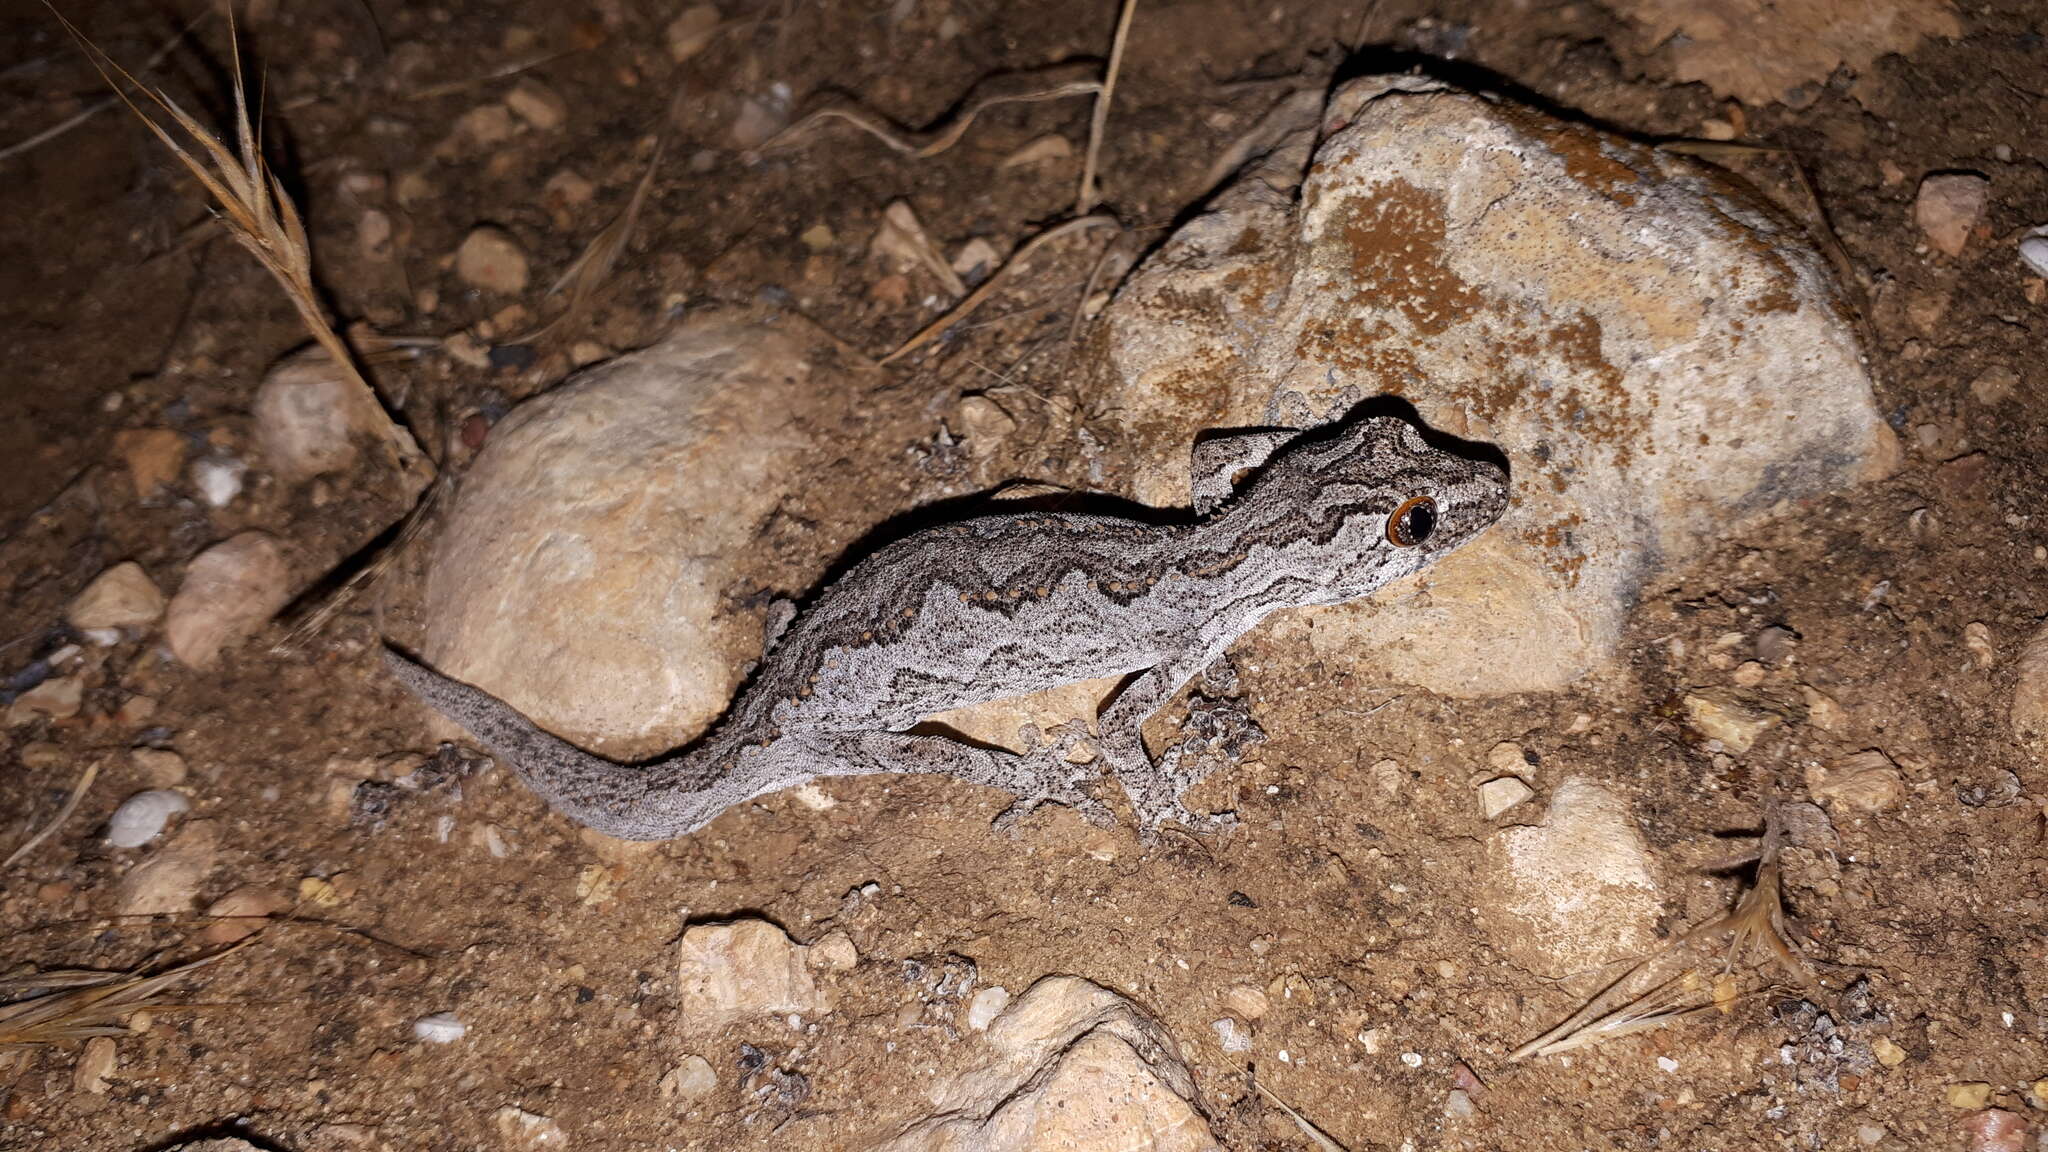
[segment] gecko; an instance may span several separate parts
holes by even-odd
[[[1048,511],[994,512],[926,528],[885,545],[852,565],[782,627],[729,707],[703,736],[678,751],[633,765],[602,759],[540,728],[501,700],[386,648],[386,666],[411,692],[464,727],[554,809],[593,830],[628,840],[664,840],[690,834],[736,804],[822,777],[930,772],[1004,790],[1015,798],[999,824],[1046,803],[1068,805],[1094,823],[1110,823],[1109,809],[1084,788],[1108,770],[1124,789],[1145,837],[1171,822],[1202,832],[1230,826],[1230,813],[1195,815],[1180,800],[1200,779],[1174,755],[1152,757],[1139,733],[1143,722],[1260,621],[1282,609],[1357,600],[1430,565],[1490,527],[1507,508],[1510,488],[1504,468],[1434,446],[1409,422],[1389,415],[1355,415],[1314,430],[1254,429],[1198,440],[1192,454],[1192,514],[1172,521]],[[1059,742],[1015,753],[915,730],[925,716],[1108,675],[1128,677],[1096,718],[1095,759],[1075,764]]]

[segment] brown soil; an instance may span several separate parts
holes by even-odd
[[[1626,672],[1574,693],[1474,702],[1395,694],[1362,669],[1256,634],[1238,655],[1268,746],[1201,794],[1240,807],[1237,833],[1155,846],[1048,811],[1008,839],[988,830],[1002,798],[947,781],[879,778],[831,783],[826,812],[783,798],[748,807],[679,842],[627,850],[578,833],[497,769],[394,799],[379,820],[350,819],[333,782],[434,745],[434,730],[376,668],[380,622],[365,599],[305,653],[271,656],[266,636],[198,675],[141,642],[99,650],[82,713],[7,730],[0,851],[49,818],[86,763],[104,765],[79,814],[0,880],[0,965],[123,967],[193,951],[190,924],[113,920],[116,884],[140,853],[107,848],[93,828],[143,781],[130,747],[172,746],[189,762],[195,810],[222,838],[201,902],[248,883],[296,894],[309,876],[334,882],[300,913],[352,931],[280,928],[183,986],[205,1010],[163,1013],[120,1044],[103,1092],[74,1086],[75,1046],[0,1057],[0,1146],[128,1152],[218,1132],[285,1149],[495,1147],[500,1107],[551,1116],[578,1149],[847,1146],[914,1115],[929,1070],[948,1066],[950,1016],[903,1028],[907,964],[972,960],[984,985],[1073,972],[1133,996],[1178,1036],[1226,1147],[1304,1147],[1299,1131],[1250,1089],[1247,1056],[1265,1084],[1351,1149],[1811,1147],[1967,1147],[1952,1083],[1988,1081],[1991,1102],[2042,1126],[2048,1038],[2043,766],[2006,728],[2012,660],[2045,615],[2040,351],[2048,316],[2012,253],[2019,230],[2048,220],[2048,50],[2034,5],[1968,5],[1962,31],[1743,113],[1746,139],[1798,149],[1851,261],[1872,284],[1879,404],[1912,446],[1905,471],[1727,543],[1639,608]],[[1006,250],[1071,208],[1079,158],[1001,170],[1002,158],[1046,133],[1086,140],[1085,99],[996,108],[947,153],[911,160],[842,125],[762,158],[732,143],[743,97],[842,89],[905,124],[931,124],[986,75],[1105,54],[1116,15],[1110,3],[723,4],[726,23],[701,56],[675,66],[662,37],[680,5],[492,3],[442,7],[290,3],[241,31],[265,71],[265,137],[308,217],[321,278],[337,314],[393,335],[471,331],[514,301],[465,291],[446,260],[478,222],[503,224],[525,243],[535,273],[511,332],[541,313],[539,291],[627,201],[676,85],[685,93],[642,226],[579,338],[620,351],[708,304],[794,309],[877,355],[937,315],[916,272],[907,292],[865,253],[886,204],[905,196],[948,251],[979,234]],[[168,589],[197,550],[248,525],[292,535],[302,555],[343,554],[363,541],[262,491],[214,512],[183,486],[139,502],[111,445],[122,428],[166,428],[254,459],[248,406],[265,367],[305,338],[273,284],[213,227],[192,184],[118,108],[0,168],[0,328],[9,357],[0,431],[0,670],[10,675],[66,643],[61,608],[103,567],[133,557]],[[1804,799],[1806,764],[1877,746],[1906,771],[1900,807],[1836,824],[1838,852],[1789,855],[1785,895],[1825,985],[1552,1060],[1506,1065],[1504,1054],[1575,1007],[1574,994],[1506,962],[1471,909],[1488,837],[1471,786],[1500,739],[1536,753],[1539,789],[1571,773],[1600,779],[1630,798],[1664,875],[1674,931],[1727,909],[1741,875],[1708,871],[1772,797]],[[1103,154],[1104,192],[1138,251],[1188,208],[1212,159],[1294,86],[1423,54],[1643,136],[1690,136],[1728,107],[1703,85],[1670,83],[1669,62],[1597,4],[1148,2],[1139,8]],[[761,589],[800,589],[878,518],[999,480],[955,467],[933,413],[1029,359],[1000,393],[1036,444],[996,470],[1085,485],[1066,412],[1092,413],[1066,334],[1101,243],[1073,241],[1004,291],[965,334],[878,385],[845,431],[843,483],[810,494],[762,550]],[[702,1035],[673,1011],[673,941],[688,920],[763,914],[803,941],[843,928],[863,957],[830,1017]],[[1796,660],[1754,688],[1788,718],[1740,760],[1714,757],[1679,721],[1682,691],[1730,681],[1715,639],[1780,623],[1799,632]],[[0,15],[0,144],[28,137],[101,96],[94,77],[39,5]],[[438,353],[381,372],[427,444],[561,376],[557,352],[481,371]],[[408,95],[556,50],[528,73],[567,98],[562,128],[442,147],[465,112],[499,101],[512,79]],[[1960,261],[1927,254],[1910,214],[1919,175],[1959,167],[1991,177],[1992,206]],[[84,29],[123,62],[146,59],[175,27],[168,9],[121,5],[90,11]],[[157,75],[194,108],[223,111],[217,20]],[[1251,1054],[1224,1054],[1209,1024],[1241,982],[1280,989]],[[718,1092],[686,1108],[656,1087],[691,1052],[719,1071]],[[809,1084],[801,1101],[742,1081],[743,1043]],[[371,206],[397,221],[393,261],[359,255],[357,224]],[[469,1025],[461,1044],[415,1044],[412,1021],[449,1010]],[[1968,386],[1996,365],[2019,370],[2017,397],[1989,407]],[[1486,1082],[1469,1119],[1444,1114],[1460,1061]],[[1746,164],[1767,193],[1803,211],[1785,168]],[[1838,731],[1813,724],[1802,681],[1841,703]],[[1997,663],[1980,669],[1962,643],[1968,623],[1987,625]],[[567,168],[596,185],[587,204],[545,190]],[[1392,799],[1369,767],[1387,758],[1406,774]],[[146,723],[114,716],[136,694],[158,701]],[[1906,1053],[1895,1068],[1873,1058],[1880,1036]]]

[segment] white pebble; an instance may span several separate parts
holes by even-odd
[[[977,1032],[986,1030],[995,1017],[1007,1007],[1011,997],[1005,988],[999,985],[986,987],[976,992],[969,1002],[966,1020],[969,1028]]]
[[[192,478],[203,499],[212,508],[224,508],[241,492],[247,466],[241,461],[230,458],[208,458],[196,462],[192,468]]]
[[[413,1029],[416,1040],[427,1043],[451,1043],[462,1038],[466,1032],[466,1025],[451,1012],[443,1012],[423,1017],[415,1021]]]
[[[1228,1053],[1244,1052],[1250,1049],[1252,1042],[1251,1031],[1233,1017],[1223,1017],[1212,1022],[1212,1027],[1217,1033],[1222,1049]]]
[[[1423,1062],[1423,1057],[1419,1052],[1403,1052],[1400,1058],[1403,1064],[1411,1068],[1420,1068]]]
[[[2022,261],[2030,267],[2035,274],[2048,278],[2048,235],[2037,234],[2028,236],[2020,241],[2018,248]]]
[[[1666,1056],[1659,1056],[1656,1062],[1658,1067],[1664,1072],[1669,1073],[1677,1071],[1679,1063],[1676,1059]]]
[[[171,816],[189,810],[191,804],[182,794],[169,790],[149,790],[133,794],[119,806],[109,819],[107,827],[107,842],[117,848],[132,848],[147,844],[161,834]]]

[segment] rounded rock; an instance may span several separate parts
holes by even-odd
[[[517,295],[525,290],[529,277],[528,259],[521,244],[504,229],[485,224],[471,231],[457,251],[455,259],[456,273],[462,281],[478,289],[504,295]]]
[[[190,809],[190,801],[178,792],[166,789],[154,789],[136,793],[122,802],[108,819],[106,841],[116,848],[134,848],[149,843],[162,833],[171,817]]]
[[[164,596],[138,563],[127,561],[109,568],[96,577],[72,602],[66,612],[66,622],[81,630],[143,628],[155,623],[163,614],[165,602]]]
[[[223,649],[250,637],[290,601],[289,570],[276,540],[264,532],[248,531],[213,546],[190,562],[183,582],[166,610],[165,632],[172,654],[188,666],[202,671],[215,665]]]

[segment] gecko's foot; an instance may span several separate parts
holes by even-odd
[[[1065,760],[1058,745],[1039,749],[1027,757],[1033,764],[1033,785],[1015,792],[1017,800],[994,820],[993,825],[999,832],[1014,835],[1021,819],[1040,806],[1049,804],[1070,808],[1089,823],[1098,827],[1115,827],[1116,819],[1107,806],[1086,790],[1086,785],[1100,782],[1101,772],[1095,763],[1074,764]]]
[[[1156,842],[1161,833],[1171,830],[1194,835],[1215,835],[1225,833],[1236,827],[1239,821],[1235,812],[1230,811],[1202,814],[1189,811],[1175,800],[1172,804],[1151,808],[1141,808],[1138,813],[1138,823],[1141,840],[1149,845]]]

